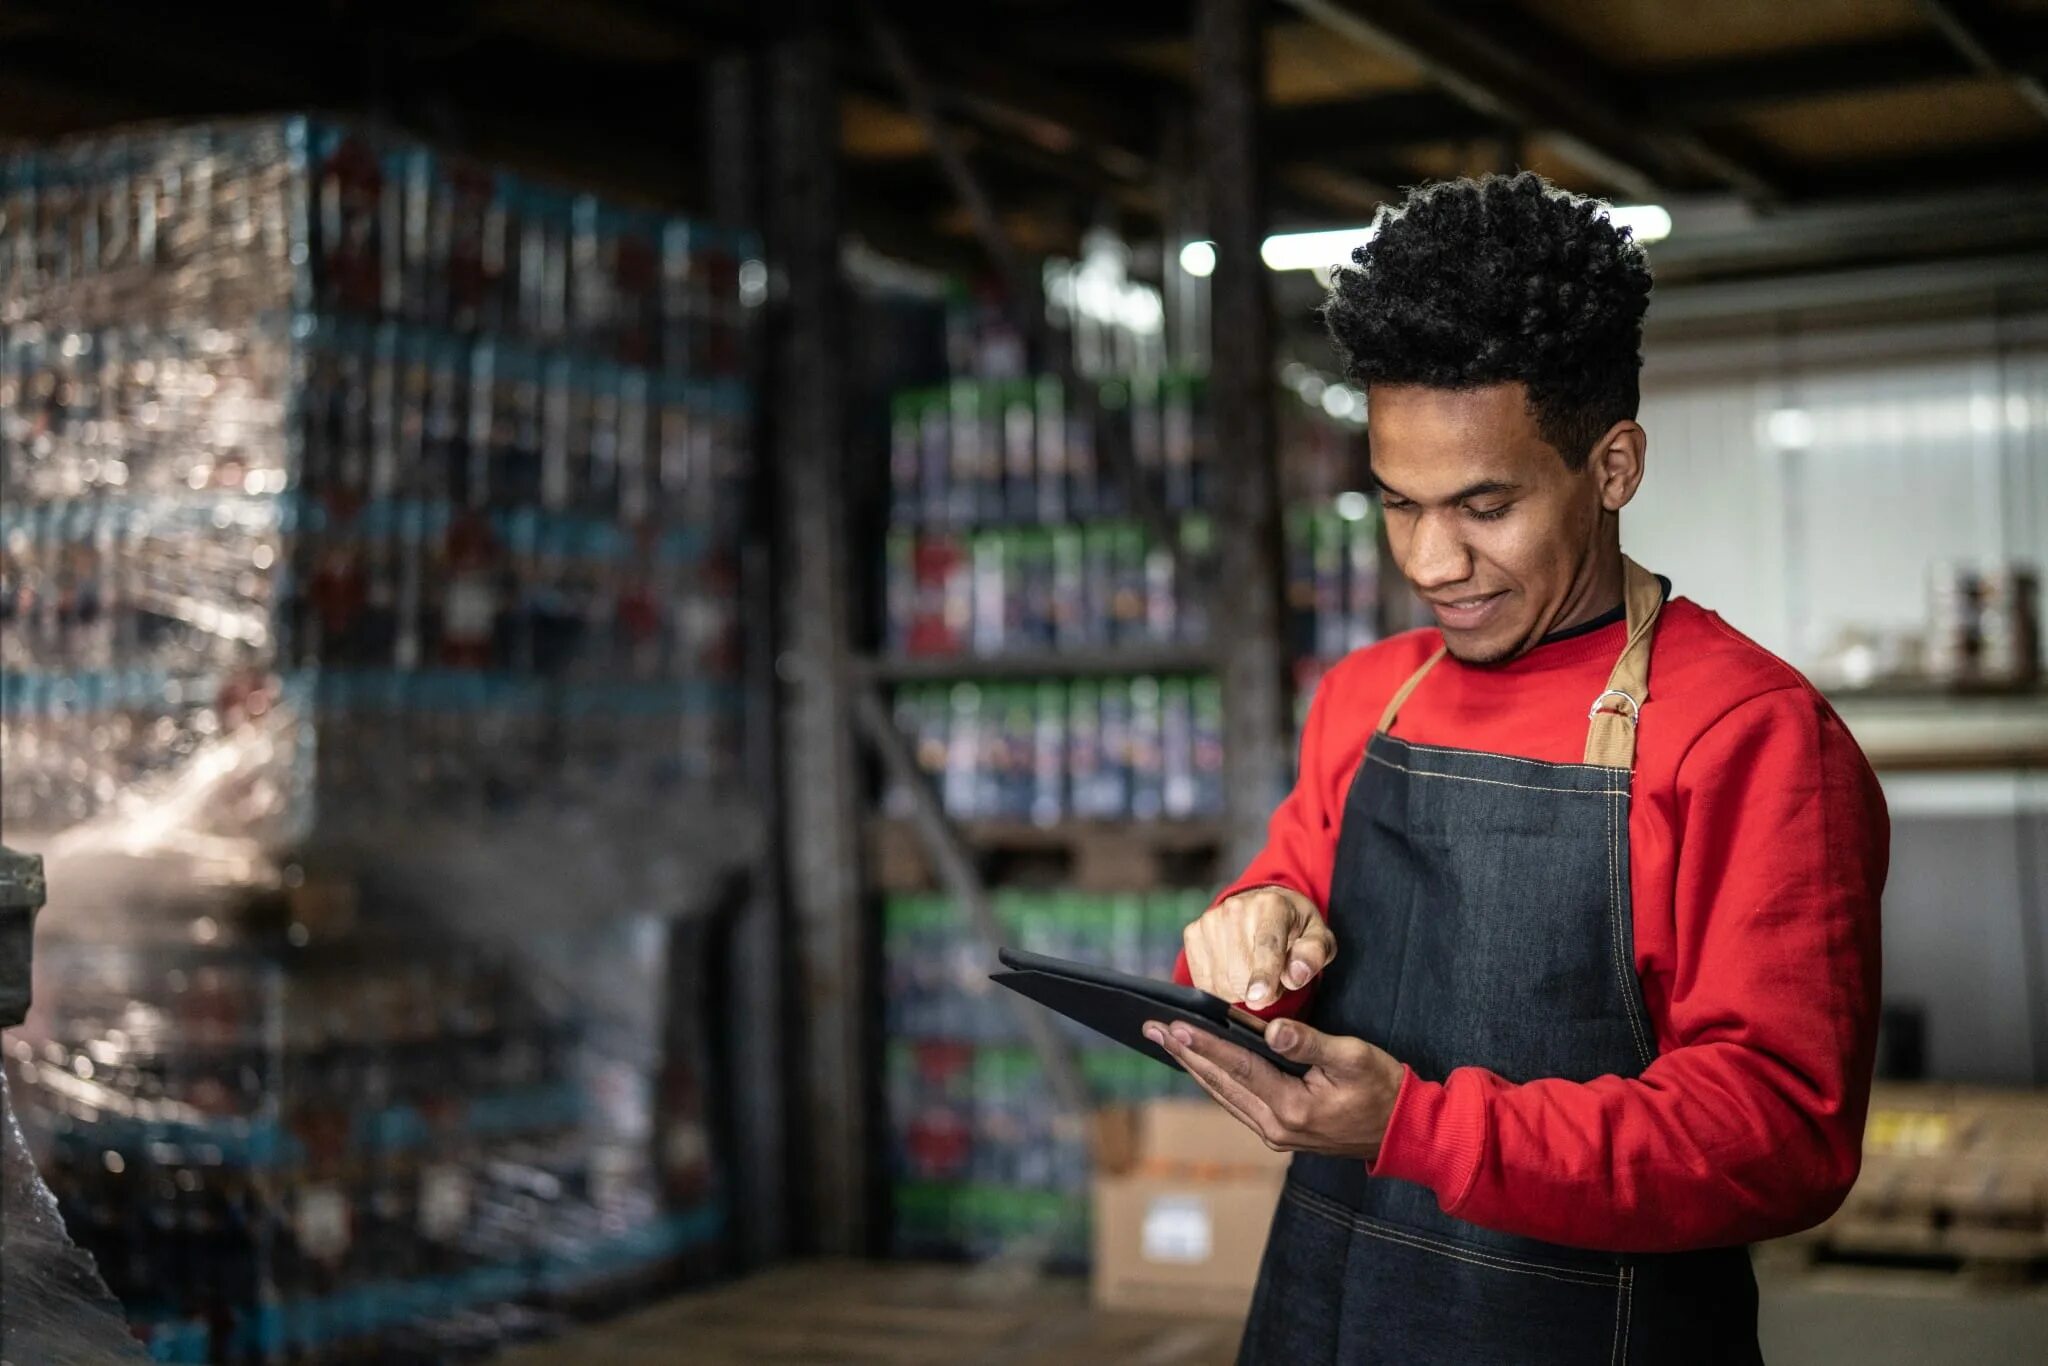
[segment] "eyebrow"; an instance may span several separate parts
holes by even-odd
[[[1511,482],[1488,480],[1466,486],[1441,501],[1446,505],[1455,504],[1479,497],[1517,492],[1521,486]],[[1391,487],[1374,472],[1372,476],[1375,485],[1381,490],[1405,501],[1417,501]]]

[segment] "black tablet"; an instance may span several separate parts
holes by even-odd
[[[1170,1055],[1144,1037],[1142,1030],[1147,1021],[1182,1022],[1251,1051],[1291,1076],[1305,1075],[1309,1066],[1275,1053],[1256,1029],[1239,1018],[1236,1009],[1222,999],[1193,987],[1131,975],[1096,966],[1002,947],[998,957],[1008,970],[990,974],[991,979],[1157,1061],[1180,1068]]]

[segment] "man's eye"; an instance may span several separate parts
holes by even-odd
[[[1410,501],[1382,494],[1381,502],[1384,509],[1390,511],[1405,511],[1413,508],[1414,504]]]
[[[1506,515],[1511,509],[1512,504],[1505,504],[1498,507],[1485,509],[1467,507],[1468,515],[1477,520],[1486,521],[1498,520]]]

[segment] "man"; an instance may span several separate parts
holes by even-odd
[[[1252,1363],[1756,1362],[1756,1291],[1744,1244],[1813,1225],[1837,1207],[1857,1172],[1873,1055],[1888,821],[1877,782],[1838,717],[1795,671],[1622,556],[1619,517],[1643,478],[1646,434],[1635,420],[1649,274],[1642,250],[1593,203],[1524,173],[1419,188],[1335,278],[1325,317],[1354,379],[1368,387],[1372,460],[1395,562],[1438,622],[1350,655],[1325,677],[1305,723],[1297,785],[1272,818],[1266,847],[1186,935],[1179,977],[1266,1016],[1272,1047],[1312,1068],[1299,1080],[1209,1035],[1147,1027],[1217,1101],[1294,1161],[1271,1234],[1240,1358]]]

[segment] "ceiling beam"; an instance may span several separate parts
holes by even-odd
[[[1020,329],[1029,335],[1029,320],[1039,316],[1037,280],[1027,273],[1024,259],[1005,230],[992,200],[954,130],[946,123],[919,66],[896,29],[873,8],[866,9],[862,16],[870,44],[899,88],[902,99],[924,130],[926,139],[954,195],[966,209],[977,236],[1002,281],[1013,308],[1023,311]]]
[[[1470,29],[1497,60],[1510,67],[1521,65],[1561,92],[1580,95],[1596,113],[1615,120],[1622,130],[1631,130],[1679,176],[1702,175],[1762,204],[1782,197],[1782,189],[1761,163],[1717,134],[1706,134],[1669,115],[1652,87],[1590,53],[1581,42],[1508,0],[1468,0],[1458,11],[1459,23]]]
[[[1948,257],[2048,246],[2048,182],[2031,190],[2008,188],[1921,196],[1821,201],[1719,226],[1700,226],[1681,217],[1675,234],[1650,250],[1660,290],[1670,282],[1865,263]]]
[[[1970,74],[1971,64],[1949,46],[1919,36],[1812,45],[1742,56],[1660,63],[1631,71],[1628,83],[1662,118],[1692,127],[1724,121],[1746,109],[1771,102],[1878,91]],[[1431,87],[1274,108],[1267,115],[1268,155],[1275,162],[1336,160],[1349,164],[1397,155],[1402,149],[1421,144],[1486,136],[1498,130],[1498,121],[1441,88]],[[2011,72],[2048,72],[2048,22],[2014,14],[2001,26],[1999,49]],[[1758,150],[1741,149],[1741,159],[1771,175],[1770,158]],[[1728,151],[1736,136],[1723,126],[1712,133],[1717,145]]]
[[[587,66],[549,62],[543,53],[489,39],[430,61],[390,58],[374,66],[359,56],[363,40],[337,53],[334,44],[277,45],[275,50],[232,39],[189,51],[140,20],[138,27],[88,42],[68,33],[11,43],[0,50],[0,122],[43,136],[144,119],[204,119],[310,107],[376,117],[447,149],[501,161],[549,178],[665,205],[685,205],[701,188],[699,112],[693,100],[678,100],[677,80],[665,67],[638,81],[607,81]],[[68,99],[70,127],[36,126],[37,106]],[[560,112],[566,106],[604,111],[581,117]],[[179,53],[175,64],[162,60],[166,49]]]
[[[945,37],[1009,57],[1024,53],[1034,58],[1057,58],[1070,53],[1084,61],[1098,60],[1108,49],[1187,39],[1191,22],[1188,0],[1041,0],[1026,6],[1006,7],[985,2],[963,7],[958,0],[892,0],[883,10],[909,37]]]
[[[1763,202],[1779,197],[1779,190],[1760,172],[1688,129],[1653,124],[1627,78],[1605,69],[1554,32],[1502,4],[1464,5],[1452,12],[1412,0],[1284,0],[1289,6],[1340,35],[1409,63],[1474,110],[1497,123],[1515,124],[1558,144],[1562,152],[1623,193],[1641,199],[1692,187],[1703,177]]]
[[[1821,310],[1837,313],[1872,310],[1889,322],[1896,322],[1904,305],[1926,306],[1936,301],[1967,301],[1973,311],[1982,312],[1988,299],[2007,291],[2037,292],[2048,285],[2048,255],[2037,248],[2022,252],[1848,268],[1777,276],[1752,276],[1678,285],[1667,291],[1661,285],[1646,323],[1652,334],[1740,319],[1781,318],[1792,311]]]
[[[1553,95],[1530,87],[1525,73],[1504,71],[1477,50],[1457,22],[1401,0],[1284,0],[1295,10],[1342,38],[1411,65],[1458,100],[1489,120],[1545,130],[1563,142],[1573,159],[1628,194],[1644,199],[1658,197],[1670,173],[1651,153],[1620,132],[1614,119],[1568,108]]]
[[[1122,67],[1113,75],[1121,96],[1113,101],[1093,93],[1084,83],[987,57],[941,41],[914,40],[905,24],[896,29],[918,60],[932,101],[975,154],[991,154],[1156,217],[1160,171],[1160,130],[1193,108],[1193,90],[1180,81]],[[1277,215],[1299,222],[1347,221],[1356,216],[1361,197],[1417,179],[1413,172],[1362,147],[1348,150],[1342,166],[1321,177],[1289,178],[1275,191],[1272,206]],[[864,42],[850,46],[845,57],[850,78],[857,87],[902,105],[900,85]],[[1457,102],[1433,95],[1405,117],[1419,128],[1431,110],[1445,114],[1463,128],[1472,116]],[[1268,147],[1272,165],[1301,160],[1299,151],[1277,136]]]
[[[1973,144],[1840,164],[1802,164],[1797,172],[1803,200],[1854,197],[1880,198],[1893,196],[1906,186],[1916,195],[1960,190],[1989,189],[2002,186],[2034,188],[2048,184],[2048,135]]]
[[[1761,103],[1867,92],[1950,78],[1966,73],[1968,68],[1953,52],[1920,36],[1813,45],[1734,57],[1663,63],[1639,70],[1637,77],[1640,87],[1655,92],[1659,109],[1667,116],[1688,123],[1710,122]]]
[[[1325,226],[1334,219],[1347,223],[1367,222],[1380,205],[1399,200],[1402,187],[1419,179],[1411,174],[1400,173],[1384,176],[1359,174],[1317,163],[1276,166],[1270,176],[1273,187],[1269,192],[1269,211],[1275,231],[1307,230],[1315,226]],[[1337,212],[1303,216],[1297,208],[1305,196],[1330,204]],[[1276,195],[1286,195],[1275,203]]]
[[[1979,72],[2005,80],[2042,119],[2048,120],[2048,85],[2032,74],[2009,67],[1995,50],[2004,46],[1994,34],[1995,19],[1983,12],[1981,7],[1966,0],[1920,0],[1920,8],[1952,47]]]
[[[1439,88],[1421,88],[1341,100],[1278,107],[1268,111],[1264,140],[1269,159],[1280,161],[1331,158],[1341,159],[1382,157],[1419,144],[1497,135],[1502,122]]]
[[[936,109],[949,117],[966,116],[1011,136],[1020,136],[1048,151],[1090,159],[1105,173],[1121,179],[1139,179],[1153,173],[1157,120],[1151,116],[1143,97],[1122,101],[1106,101],[1084,90],[958,50],[915,41],[898,28],[921,69],[944,77],[926,80]],[[858,88],[902,104],[900,86],[863,37],[859,44],[847,47],[844,59],[849,77]]]

